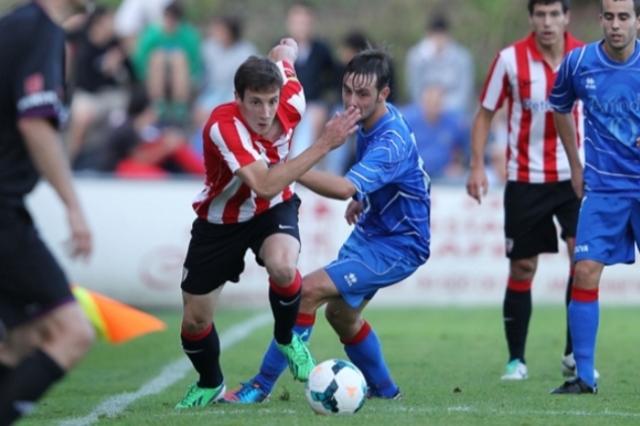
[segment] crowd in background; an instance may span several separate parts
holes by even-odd
[[[233,76],[239,65],[250,56],[262,54],[253,43],[243,37],[243,22],[236,16],[214,16],[200,28],[186,18],[182,2],[170,0],[123,0],[115,11],[98,6],[90,16],[69,22],[70,120],[66,133],[67,146],[74,170],[89,172],[110,172],[122,177],[143,178],[161,177],[176,173],[203,174],[201,129],[212,109],[217,105],[234,99]],[[392,82],[392,101],[401,109],[414,132],[427,171],[434,181],[463,182],[467,175],[470,144],[470,120],[477,103],[474,88],[474,60],[469,51],[451,36],[449,20],[445,14],[434,12],[427,16],[424,33],[408,51],[406,58],[394,58],[404,61],[406,90],[409,96],[408,103],[398,104],[397,93],[400,89]],[[307,148],[331,114],[341,108],[340,94],[342,69],[355,53],[376,44],[364,33],[356,30],[346,33],[337,46],[332,46],[315,29],[316,14],[313,6],[298,1],[290,6],[284,20],[285,35],[295,38],[300,48],[295,68],[304,88],[307,106],[303,120],[295,131],[292,156]],[[504,182],[505,122],[497,119],[487,161],[494,183]],[[330,153],[318,167],[339,174],[346,172],[352,163],[355,147],[349,143]]]

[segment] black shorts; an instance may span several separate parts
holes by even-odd
[[[300,204],[300,199],[295,195],[290,199],[281,203],[246,222],[231,224],[213,224],[199,218],[194,221],[191,233],[192,235],[184,265],[181,287],[186,293],[199,295],[209,293],[229,281],[238,282],[245,265],[243,260],[249,247],[255,255],[257,263],[263,266],[263,262],[259,257],[259,250],[266,238],[277,233],[284,233],[292,236],[300,241],[298,225],[298,211]]]
[[[576,196],[569,180],[555,183],[536,184],[516,182],[507,182],[504,197],[505,223],[504,221],[506,256],[511,259],[520,259],[532,257],[542,253],[554,253],[558,252],[557,230],[554,222],[554,216],[560,225],[562,239],[575,238],[580,201]]]
[[[0,208],[0,318],[7,328],[12,328],[47,312],[54,308],[74,299],[65,274],[48,249],[40,238],[29,214],[24,208]]]

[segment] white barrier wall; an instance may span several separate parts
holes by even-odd
[[[69,233],[61,205],[48,184],[40,184],[29,200],[29,207],[44,238],[63,265],[72,281],[132,304],[145,306],[176,307],[181,305],[179,285],[183,260],[188,244],[191,223],[195,217],[190,203],[201,188],[201,182],[192,180],[138,181],[84,178],[77,180],[77,187],[94,233],[95,251],[88,264],[71,261],[64,253],[63,244]],[[498,304],[502,301],[508,268],[504,253],[502,225],[502,190],[494,189],[480,206],[469,198],[461,187],[437,187],[432,188],[432,239],[430,260],[411,277],[399,284],[381,291],[375,298],[375,304],[456,305]],[[322,266],[333,259],[350,230],[343,218],[346,202],[326,200],[300,187],[298,192],[302,200],[300,223],[302,243],[300,270],[304,274]],[[534,286],[534,300],[556,303],[562,302],[569,267],[565,247],[561,244],[561,254],[541,256]],[[252,253],[247,253],[247,267],[238,284],[228,283],[223,294],[224,303],[236,305],[267,305],[267,282],[264,270],[256,266]],[[640,275],[637,267],[624,265],[605,269],[601,299],[609,303],[631,304],[640,303]]]

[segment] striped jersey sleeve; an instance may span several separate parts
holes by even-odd
[[[495,111],[500,109],[509,90],[509,82],[506,62],[500,51],[495,58],[491,66],[481,92],[480,102],[483,107],[491,111]]]
[[[290,123],[298,123],[301,119],[306,107],[304,92],[301,84],[296,75],[295,70],[293,65],[287,61],[280,61],[276,63],[282,75],[284,82],[280,95],[280,107]]]

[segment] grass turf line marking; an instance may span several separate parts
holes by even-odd
[[[144,397],[160,393],[186,376],[192,370],[192,365],[186,357],[181,358],[165,366],[159,375],[141,386],[137,391],[118,394],[105,400],[93,409],[88,415],[83,417],[66,419],[59,422],[59,426],[87,426],[93,424],[102,417],[113,417],[121,413],[131,404]],[[267,324],[272,318],[272,313],[266,312],[255,316],[246,321],[228,329],[220,335],[221,351],[229,348],[248,337],[253,332],[260,327]]]

